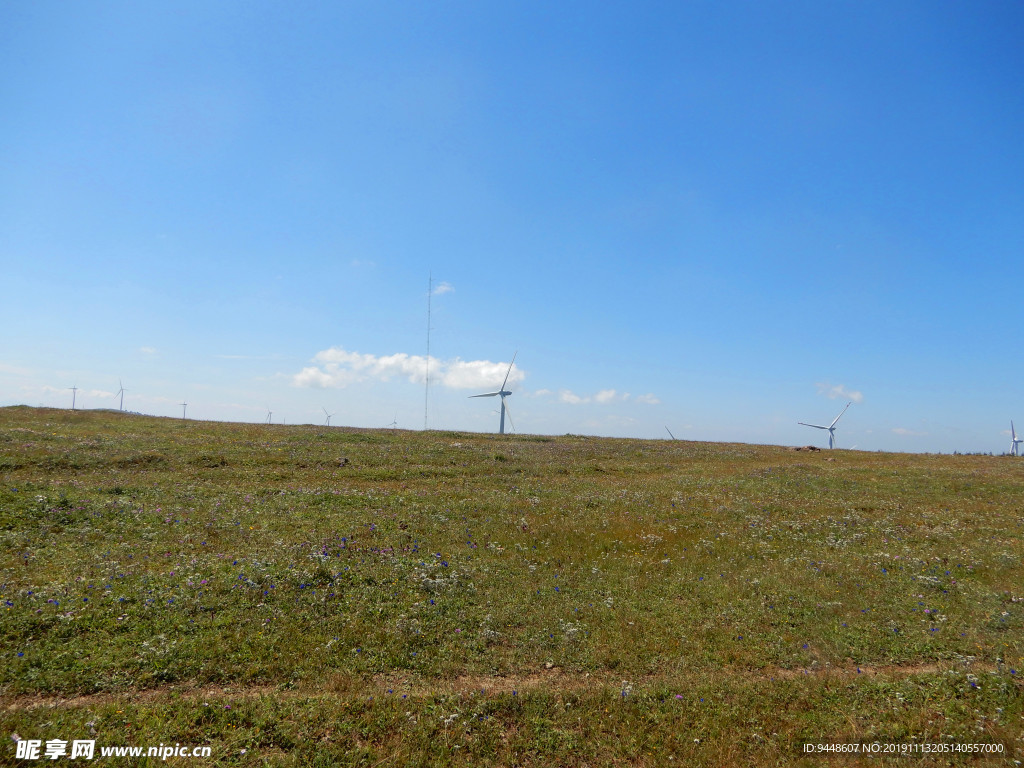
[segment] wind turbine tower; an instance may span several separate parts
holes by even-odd
[[[828,427],[824,426],[811,424],[800,422],[798,424],[825,430],[829,432],[829,447],[830,449],[834,448],[834,432],[838,421],[852,403],[848,402],[846,406]]]
[[[272,411],[271,411],[268,406],[268,412],[265,424],[271,424],[272,422]]]
[[[123,396],[126,390],[123,387],[123,383],[119,379],[119,386],[120,388],[117,394],[115,395],[120,396],[120,403],[119,410],[123,412]]]
[[[186,416],[187,402],[184,402],[181,404],[183,408],[183,412],[182,419],[185,420]]]
[[[1024,438],[1017,438],[1015,432],[1013,421],[1011,419],[1011,444],[1010,455],[1015,456],[1019,456],[1019,452],[1018,445],[1024,441]]]
[[[75,407],[77,392],[77,385],[76,385],[71,388],[70,388],[73,392],[73,397],[72,410],[75,410],[76,405]]]
[[[506,374],[504,381],[498,391],[471,396],[471,398],[483,397],[500,396],[501,402],[499,433],[504,435],[504,428],[507,409],[506,398],[513,393],[505,389],[506,384],[515,360],[517,353],[516,352]],[[514,430],[514,424],[512,424],[510,411],[508,415],[510,424]]]
[[[330,425],[330,419],[334,414],[326,412],[326,408],[322,408],[326,416],[325,426],[329,427]]]

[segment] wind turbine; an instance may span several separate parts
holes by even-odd
[[[506,384],[515,360],[517,353],[516,352],[510,365],[505,378],[501,386],[498,391],[471,396],[471,398],[500,396],[501,402],[499,433],[504,435],[504,427],[507,409],[505,398],[513,393],[505,389]],[[514,429],[509,411],[509,422],[513,429]]]
[[[123,395],[126,390],[123,388],[123,384],[119,378],[119,385],[120,389],[115,396],[120,396],[120,403],[119,410],[123,411]]]
[[[1017,438],[1015,432],[1013,421],[1011,419],[1011,444],[1010,455],[1015,456],[1019,456],[1019,452],[1018,445],[1024,441],[1024,438]]]
[[[393,429],[397,428],[398,424],[397,423],[397,411],[396,413],[393,422],[388,425],[387,425],[383,428],[389,428]]]
[[[187,402],[184,402],[181,404],[183,408],[183,412],[182,419],[185,420],[186,416]]]
[[[852,403],[848,402],[846,406],[843,410],[828,427],[824,426],[811,424],[800,422],[797,424],[808,426],[825,430],[829,432],[829,447],[830,449],[834,448],[834,433],[836,424]]]
[[[75,405],[77,393],[77,385],[76,385],[71,388],[70,388],[73,392],[73,399],[72,410],[75,410]]]
[[[330,418],[335,414],[328,413],[325,408],[322,408],[326,416],[326,419],[325,426],[330,426]]]
[[[670,437],[674,442],[676,439],[667,426],[668,425],[665,426],[666,430],[670,436]]]
[[[269,405],[268,408],[268,412],[266,422],[266,424],[271,424],[272,422],[272,412],[269,408]]]

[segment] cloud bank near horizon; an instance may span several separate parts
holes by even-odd
[[[297,387],[314,388],[343,388],[357,382],[370,381],[388,381],[394,378],[403,378],[411,383],[422,385],[426,379],[428,362],[426,356],[401,353],[382,356],[345,350],[338,346],[316,353],[312,365],[292,376],[292,384]],[[429,375],[431,383],[458,390],[492,391],[500,386],[508,372],[507,387],[520,383],[527,377],[523,370],[513,364],[509,372],[509,362],[494,362],[487,360],[463,360],[458,357],[445,361],[432,356],[429,359]]]
[[[650,393],[634,396],[627,392],[621,393],[614,389],[603,389],[592,395],[580,395],[568,389],[561,389],[556,392],[546,389],[541,389],[532,394],[537,397],[556,395],[559,402],[571,405],[579,405],[592,403],[605,405],[617,402],[626,402],[630,401],[653,405],[660,404],[660,400],[654,395]]]

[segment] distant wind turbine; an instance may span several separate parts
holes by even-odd
[[[810,424],[802,422],[798,422],[798,424],[821,429],[828,431],[829,435],[829,447],[830,449],[834,448],[834,432],[838,421],[852,403],[848,402],[846,406],[843,410],[834,420],[829,426],[825,426]]]
[[[1015,432],[1013,421],[1011,419],[1011,444],[1010,455],[1015,456],[1019,456],[1019,452],[1018,445],[1024,441],[1024,438],[1017,438]]]
[[[388,425],[385,426],[385,428],[393,428],[391,429],[397,428],[398,424],[397,423],[397,411],[396,413],[393,422]]]
[[[326,408],[322,408],[326,416],[326,419],[325,426],[330,426],[330,419],[334,414],[326,412]]]
[[[119,378],[119,385],[120,389],[115,396],[120,396],[120,403],[119,410],[123,411],[123,396],[126,390],[123,388],[123,384]]]
[[[272,411],[271,411],[268,406],[268,412],[266,421],[267,425],[272,423]]]
[[[75,410],[76,405],[75,407],[77,392],[77,385],[76,385],[71,388],[70,388],[73,392],[73,397],[72,410]]]
[[[674,442],[676,439],[667,426],[668,425],[665,426],[666,430],[670,436],[670,437]]]
[[[515,360],[517,353],[516,352],[506,374],[504,381],[498,391],[471,396],[471,398],[498,396],[501,398],[501,404],[499,430],[499,434],[504,434],[504,427],[507,409],[506,398],[513,393],[505,389],[506,384]],[[512,422],[510,412],[508,412],[509,421],[514,431],[514,425]]]
[[[185,420],[186,416],[187,402],[184,402],[181,404],[183,408],[183,412],[182,419]]]

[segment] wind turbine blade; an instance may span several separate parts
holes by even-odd
[[[848,402],[846,406],[843,410],[835,419],[832,423],[829,428],[835,427],[835,425],[850,406],[853,402]]]
[[[511,362],[502,385],[499,391],[504,391],[505,387],[516,357],[519,351],[516,351]]]
[[[506,399],[503,395],[501,401],[503,406],[505,410],[505,414],[513,431],[515,431],[514,423],[513,423],[510,411],[507,404]]]
[[[825,426],[809,424],[808,423],[798,422],[798,424],[811,427],[827,430],[831,429],[830,428]]]
[[[667,426],[666,424],[665,428],[669,435],[672,440],[676,440],[676,439]]]
[[[1014,424],[1012,420],[1011,421],[1011,432],[1012,438],[1015,442],[1016,441],[1016,437],[1015,433]]]
[[[485,397],[496,396],[500,395],[500,392],[492,392],[490,393],[486,393],[477,395],[469,396],[471,398]]]

